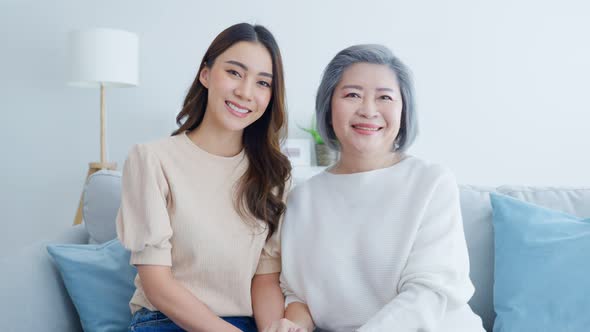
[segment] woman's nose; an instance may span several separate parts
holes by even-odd
[[[358,111],[357,111],[360,116],[367,118],[372,118],[377,116],[378,115],[377,108],[374,102],[369,100],[365,100],[362,104]]]
[[[248,82],[248,80],[242,80],[242,81],[239,86],[235,89],[234,93],[239,97],[245,100],[249,101],[252,99],[253,95],[253,90],[251,82]]]

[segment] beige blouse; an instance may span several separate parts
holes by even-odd
[[[248,167],[248,161],[244,151],[233,157],[221,157],[209,153],[196,146],[185,133],[146,144],[134,145],[123,168],[121,204],[117,219],[117,235],[124,246],[131,251],[131,265],[141,264],[170,266],[174,278],[219,316],[252,316],[251,281],[254,275],[279,272],[281,268],[279,236],[279,230],[266,242],[267,231],[258,220],[254,224],[243,220],[234,208],[235,186]],[[146,298],[139,275],[135,279],[136,290],[130,302],[132,314],[142,307],[152,310],[158,310]]]

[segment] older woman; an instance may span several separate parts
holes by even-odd
[[[416,135],[417,128],[412,82],[408,68],[385,47],[378,45],[360,45],[350,47],[338,53],[325,70],[316,99],[317,121],[321,135],[330,146],[341,151],[340,159],[330,168],[295,188],[290,195],[282,231],[282,271],[281,282],[286,298],[286,319],[273,325],[276,331],[291,331],[317,329],[331,331],[467,331],[471,332],[484,331],[479,317],[473,313],[467,303],[474,291],[469,275],[469,263],[460,210],[458,187],[451,172],[440,166],[406,154]]]

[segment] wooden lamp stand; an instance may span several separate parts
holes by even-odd
[[[101,82],[100,87],[100,141],[101,155],[100,162],[93,162],[89,163],[89,168],[85,182],[85,183],[92,174],[102,169],[113,170],[117,170],[117,164],[113,162],[106,162],[105,125],[105,119],[104,96],[104,86]],[[82,192],[73,224],[76,225],[82,223],[82,219],[83,199],[84,189]]]

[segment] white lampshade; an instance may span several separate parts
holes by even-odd
[[[139,44],[137,35],[127,31],[102,28],[75,31],[70,34],[70,75],[69,84],[74,86],[87,87],[96,87],[101,85],[116,87],[129,87],[138,85],[138,48]]]

